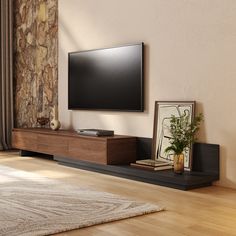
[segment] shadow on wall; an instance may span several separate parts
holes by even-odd
[[[144,78],[145,82],[144,86],[145,106],[145,112],[136,114],[136,112],[132,113],[122,112],[123,113],[104,111],[68,111],[68,84],[67,80],[68,76],[68,67],[66,70],[65,68],[68,64],[68,54],[69,50],[73,51],[82,50],[83,46],[78,42],[78,38],[73,37],[73,35],[70,31],[64,20],[60,18],[60,25],[59,36],[61,33],[64,39],[65,36],[65,41],[63,40],[59,45],[59,50],[60,54],[59,62],[62,66],[59,70],[60,79],[59,80],[59,118],[62,122],[62,127],[71,129],[76,128],[94,128],[109,129],[113,129],[118,126],[119,133],[126,134],[128,130],[136,129],[134,120],[137,119],[139,120],[149,115],[150,106],[149,79],[149,67],[150,49],[149,45],[145,45],[144,50]],[[95,119],[96,127],[92,126],[93,117]],[[79,126],[83,123],[83,127]]]
[[[105,129],[109,129],[114,130],[116,134],[128,135],[131,134],[127,131],[136,129],[136,127],[135,122],[125,117],[130,114],[117,115],[116,113],[112,114],[108,112],[104,112],[100,115],[100,111],[72,111],[72,126],[74,129],[83,128],[90,128]]]
[[[228,157],[228,153],[226,147],[227,146],[220,146],[220,185],[223,186],[231,187],[235,189],[236,181],[232,181],[228,176],[230,174],[229,169],[229,167],[227,167],[227,162],[229,163]],[[218,181],[217,185],[219,183]],[[231,170],[232,172],[232,169]]]
[[[60,18],[60,26],[59,31],[62,31],[63,33],[63,37],[67,36],[66,37],[68,42],[70,42],[66,45],[70,45],[71,48],[76,48],[78,50],[80,47],[81,49],[81,42],[79,45],[78,40],[79,40],[78,37],[73,36],[71,32],[67,29],[70,27],[67,27],[65,22],[64,22],[62,18]],[[60,47],[63,52],[63,48],[61,48],[61,45],[64,43],[62,42],[61,41],[60,46]],[[65,53],[68,54],[68,51]]]
[[[196,108],[195,115],[199,115],[197,114],[202,113],[204,118],[203,122],[201,122],[200,129],[197,137],[200,141],[201,139],[201,142],[205,142],[206,144],[207,140],[206,126],[206,122],[205,124],[207,117],[206,119],[206,114],[204,112],[204,108],[203,104],[204,103],[196,102]]]
[[[145,110],[144,111],[145,113],[149,113],[150,107],[150,79],[149,75],[150,71],[150,46],[144,42],[144,106]]]

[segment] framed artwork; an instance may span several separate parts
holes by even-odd
[[[155,104],[153,134],[152,158],[152,159],[173,162],[173,158],[174,154],[170,152],[166,154],[165,150],[170,144],[171,135],[169,131],[171,115],[178,117],[182,115],[188,115],[191,122],[193,120],[195,112],[195,101],[156,101]],[[184,164],[185,170],[191,170],[191,166],[192,162],[191,160],[192,156],[192,149],[190,148],[188,152],[184,152],[185,158]]]

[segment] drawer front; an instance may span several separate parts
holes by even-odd
[[[89,139],[91,140],[81,138],[77,138],[75,139],[71,138],[69,142],[68,157],[69,157],[75,160],[79,160],[86,161],[103,164],[107,164],[107,153],[106,142],[101,140],[95,140]]]
[[[136,138],[128,138],[130,139],[111,140],[108,141],[108,147],[107,154],[108,164],[114,164],[112,165],[121,164],[127,164],[134,163],[136,160]]]
[[[12,132],[12,144],[13,148],[21,149],[23,150],[36,151],[37,147],[37,134],[25,132],[20,132],[16,131],[18,132]]]
[[[63,155],[67,156],[68,154],[68,137],[63,137],[54,135],[50,135],[38,134],[37,137],[37,151],[40,152],[49,154],[54,155]]]
[[[12,133],[12,143],[13,147],[23,150],[30,151],[58,156],[68,159],[86,161],[99,164],[128,164],[136,161],[136,138],[132,137],[121,136],[107,137],[87,137],[78,135],[74,132],[64,131],[54,131],[47,129],[15,129]]]

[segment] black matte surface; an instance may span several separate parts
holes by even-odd
[[[193,164],[192,169],[193,171],[197,171],[219,175],[219,161],[220,146],[215,144],[197,143],[195,143],[193,147]]]
[[[82,169],[99,172],[100,173],[107,174],[140,181],[159,185],[178,189],[183,190],[187,190],[207,186],[211,186],[212,182],[218,180],[218,176],[211,174],[207,174],[200,172],[185,172],[184,174],[180,175],[174,173],[173,170],[155,171],[151,171],[139,169],[129,166],[105,165],[96,164],[82,161],[75,161],[71,159],[56,156],[53,158],[61,164]]]
[[[69,53],[69,89],[68,93],[69,101],[68,109],[84,109],[107,110],[143,111],[143,43],[138,44],[113,48],[101,49]]]
[[[138,137],[137,140],[137,160],[147,159],[151,159],[152,140],[153,139],[149,138]]]
[[[35,152],[26,150],[20,150],[20,156],[24,157],[25,156],[30,156],[42,158],[46,159],[53,160],[53,155],[46,154],[42,153]]]

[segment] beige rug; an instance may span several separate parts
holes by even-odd
[[[0,236],[19,236],[48,235],[70,230],[127,218],[159,211],[163,209],[158,206],[131,200],[120,196],[102,192],[95,191],[83,188],[74,187],[56,181],[41,177],[33,173],[21,171],[7,167],[0,166]]]

